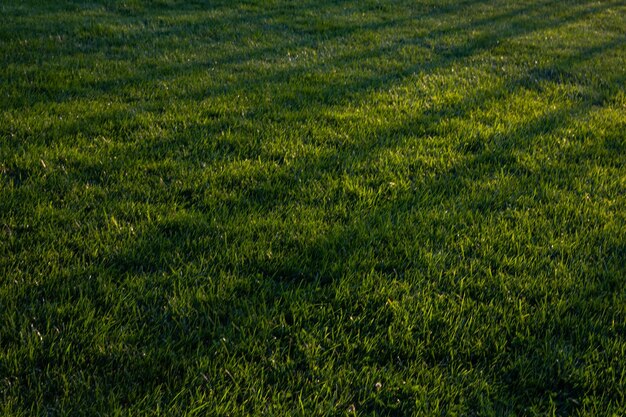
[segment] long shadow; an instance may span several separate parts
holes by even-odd
[[[182,98],[200,99],[207,96],[224,95],[244,88],[284,82],[304,74],[324,73],[331,69],[357,67],[368,59],[383,56],[393,57],[403,47],[413,44],[433,50],[435,54],[434,59],[407,66],[398,72],[383,75],[377,74],[344,80],[339,84],[320,83],[317,87],[322,88],[322,96],[328,96],[328,92],[350,94],[350,98],[375,88],[383,88],[415,72],[435,70],[494,46],[497,42],[556,24],[564,24],[610,7],[612,3],[589,6],[582,9],[573,8],[568,15],[559,17],[559,22],[554,22],[542,15],[551,3],[543,2],[538,5],[520,6],[508,11],[491,15],[483,19],[446,25],[441,28],[431,28],[424,37],[410,39],[398,38],[389,46],[375,47],[366,52],[339,54],[330,56],[329,61],[323,60],[319,63],[271,71],[266,74],[252,73],[248,76],[239,77],[239,82],[228,84],[216,90],[198,90],[195,96]],[[212,21],[220,21],[220,27],[235,28],[244,24],[254,29],[243,30],[243,34],[232,30],[219,33],[219,37],[211,42],[227,44],[258,32],[279,34],[290,33],[286,43],[262,47],[246,47],[239,41],[236,53],[216,56],[212,61],[172,64],[162,63],[157,66],[139,67],[134,76],[90,81],[81,87],[90,98],[97,99],[99,93],[108,97],[114,97],[129,87],[143,85],[147,79],[153,85],[194,74],[202,73],[212,66],[223,67],[232,65],[236,68],[259,59],[284,58],[284,52],[305,47],[315,48],[343,38],[349,45],[357,34],[383,30],[413,23],[411,18],[385,20],[366,24],[341,22],[340,29],[322,29],[316,36],[285,23],[273,27],[265,22],[275,20],[288,21],[297,16],[334,4],[330,2],[311,9],[301,7],[291,10],[275,10],[263,13],[255,10],[233,16],[225,23],[222,15],[197,23],[199,29],[190,30],[191,35],[212,25]],[[134,43],[149,37],[175,38],[182,35],[177,27],[170,24],[164,29],[154,28],[146,35],[145,27],[140,26],[115,37],[120,46]],[[488,31],[478,37],[449,47],[439,39],[447,35],[473,31]],[[437,8],[428,11],[428,19],[447,21],[449,16],[456,16],[464,9]],[[86,44],[92,44],[91,51],[96,57],[110,48],[111,35],[102,40],[95,39],[87,40]],[[59,97],[64,101],[80,98],[81,92],[51,91],[47,94],[54,102],[54,97]],[[133,49],[125,48],[117,59],[134,61],[140,58],[135,51],[143,49],[140,44]],[[62,53],[49,58],[60,62],[73,56]],[[503,36],[496,33],[497,25],[506,22],[506,30]],[[73,31],[59,24],[59,31],[69,38]],[[541,17],[540,22],[529,26],[528,16]],[[87,23],[72,21],[73,25],[94,25],[94,21]],[[466,2],[465,7],[469,8],[482,2]],[[158,20],[158,15],[141,18]],[[6,31],[19,29],[9,26]],[[48,60],[39,58],[41,65]],[[190,26],[184,19],[181,25]],[[31,43],[39,38],[30,38]],[[26,36],[25,45],[30,40]],[[178,10],[175,15],[183,14]]]
[[[325,236],[304,242],[284,235],[278,245],[285,249],[281,257],[245,259],[238,263],[224,264],[224,268],[237,273],[243,271],[261,278],[261,288],[244,286],[239,296],[246,296],[258,291],[279,294],[290,294],[291,288],[300,287],[311,290],[309,304],[324,302],[330,296],[327,291],[316,292],[312,290],[337,283],[352,273],[351,268],[371,268],[389,279],[415,279],[416,274],[426,280],[436,274],[428,260],[429,252],[447,247],[433,224],[432,240],[424,243],[423,251],[402,256],[403,248],[385,248],[393,239],[393,233],[401,233],[403,226],[378,220],[391,218],[406,219],[416,200],[414,194],[381,202],[367,211],[359,211],[361,218],[355,222],[337,223]],[[593,108],[594,97],[582,97],[576,105],[549,111],[516,126],[496,143],[481,144],[477,149],[470,149],[468,158],[446,171],[419,183],[418,189],[436,197],[432,201],[420,203],[419,209],[427,211],[443,207],[455,207],[462,201],[459,196],[469,181],[478,183],[501,170],[520,180],[515,191],[520,195],[537,191],[525,188],[537,176],[521,166],[513,154],[528,152],[538,136],[548,136],[568,126],[573,117],[583,117]],[[400,148],[408,140],[420,140],[412,129],[392,131],[392,139],[383,142],[378,139],[390,133],[383,130],[369,133],[375,142],[363,152],[362,143],[340,149],[334,163],[308,158],[273,177],[268,178],[259,185],[242,191],[242,198],[229,208],[236,212],[261,208],[268,213],[281,212],[286,196],[272,189],[270,184],[274,181],[285,183],[298,171],[305,180],[313,181],[326,174],[340,174],[346,169],[341,160],[349,155],[355,165],[376,162],[378,154],[394,147]],[[562,69],[574,64],[594,59],[600,54],[621,47],[624,41],[616,39],[599,46],[586,48],[546,68],[533,68],[518,78],[507,82],[509,90],[502,100],[521,91],[541,91],[541,83],[576,82],[576,78]],[[505,372],[496,383],[507,386],[509,392],[527,391],[529,403],[550,388],[560,391],[556,400],[560,412],[568,413],[577,408],[568,400],[585,395],[575,383],[554,368],[549,368],[537,379],[523,381],[517,369]],[[168,248],[152,247],[153,238],[147,237],[141,246],[131,245],[121,257],[113,261],[121,273],[142,262],[134,257],[139,253],[161,253],[174,249],[192,254],[185,262],[193,262],[197,248],[170,243]],[[475,201],[470,208],[480,220],[503,216],[508,209],[520,209],[514,200],[502,201],[485,196],[484,201]],[[468,112],[482,106],[498,92],[491,91],[433,111],[443,117],[468,117]],[[572,294],[574,306],[588,298],[611,293],[618,282],[614,278],[589,286],[583,293]],[[624,247],[614,242],[605,245],[606,267],[616,276],[625,273],[621,263]],[[509,333],[510,343],[516,346],[511,354],[526,358],[528,366],[534,366],[548,359]],[[215,228],[190,230],[182,224],[172,236],[171,242],[196,239],[217,233]],[[476,301],[488,304],[491,299],[499,296],[497,288],[494,293],[483,293],[481,287],[470,288],[467,294]],[[411,361],[410,351],[392,350],[380,353],[384,361]],[[375,258],[390,261],[358,264],[341,262],[369,255],[376,254]],[[587,343],[573,334],[562,339],[581,352]],[[456,279],[444,275],[437,284],[445,292],[449,292]],[[476,366],[485,366],[493,358],[478,356],[466,359]],[[223,312],[217,328],[227,325],[237,313]],[[158,268],[172,260],[157,259],[147,263],[150,268]],[[619,86],[624,80],[623,75],[617,74],[606,83]],[[440,355],[432,354],[432,367],[446,358]],[[540,294],[528,293],[529,302],[539,303]],[[354,198],[353,204],[358,204],[358,197],[341,193],[343,199]],[[216,238],[209,245],[221,246],[223,242]],[[165,230],[154,230],[155,236],[164,236]],[[550,266],[549,262],[538,267],[538,272]],[[419,223],[414,227],[428,227],[428,223]],[[580,326],[587,315],[576,321]],[[480,257],[480,252],[466,255]],[[554,386],[546,386],[547,381],[553,381]],[[501,269],[500,273],[517,273]]]
[[[277,314],[285,326],[257,330],[281,346],[292,346],[296,338],[288,329],[298,320],[292,312],[304,304],[307,308],[333,300],[335,287],[358,271],[373,270],[385,279],[412,282],[419,278],[452,295],[458,278],[437,274],[428,256],[448,246],[439,225],[412,215],[417,210],[431,212],[464,204],[459,196],[470,182],[480,183],[501,170],[520,181],[515,190],[521,194],[533,191],[524,188],[539,174],[529,172],[513,155],[528,152],[538,136],[553,134],[566,127],[572,117],[587,115],[596,99],[584,96],[576,105],[546,111],[511,128],[504,137],[478,138],[465,149],[465,158],[430,177],[415,180],[414,191],[396,194],[386,189],[375,207],[359,207],[359,197],[336,185],[330,200],[347,200],[347,206],[358,207],[359,217],[335,212],[336,218],[324,219],[328,227],[323,235],[300,236],[260,223],[254,230],[263,246],[272,238],[280,254],[238,258],[235,254],[250,236],[236,236],[238,229],[226,230],[219,218],[245,220],[292,211],[300,189],[317,181],[375,164],[382,154],[436,133],[436,119],[454,118],[467,119],[476,108],[500,103],[522,91],[540,91],[543,83],[580,81],[565,69],[625,45],[621,38],[582,50],[547,67],[534,68],[516,79],[507,80],[508,91],[489,90],[408,118],[398,125],[382,124],[379,130],[370,131],[366,140],[337,146],[335,155],[308,156],[265,174],[252,174],[251,183],[234,181],[222,185],[223,200],[184,185],[171,194],[181,214],[158,220],[141,231],[138,237],[121,240],[115,249],[92,261],[97,265],[76,274],[77,287],[91,295],[98,316],[132,316],[130,326],[139,326],[138,319],[145,320],[144,326],[161,329],[165,340],[156,340],[146,331],[147,339],[131,343],[137,351],[95,355],[88,367],[113,386],[131,381],[175,384],[189,377],[172,356],[193,357],[199,350],[222,352],[221,336],[236,339],[241,332],[249,331],[254,314]],[[415,73],[431,74],[442,71],[493,48],[499,42],[547,28],[577,22],[617,3],[601,3],[579,9],[575,8],[557,19],[544,15],[556,2],[546,1],[536,5],[524,5],[474,21],[445,24],[422,38],[396,40],[388,46],[374,46],[363,52],[339,52],[317,62],[238,77],[227,84],[172,95],[177,99],[199,102],[205,98],[230,97],[247,89],[258,91],[271,85],[272,105],[293,110],[295,120],[268,122],[265,109],[257,104],[244,124],[238,114],[214,114],[207,123],[193,121],[179,132],[130,148],[138,155],[197,163],[172,153],[170,145],[177,142],[193,147],[197,136],[209,137],[231,127],[254,136],[253,123],[296,126],[299,119],[322,117],[348,103],[364,104],[376,93],[393,88]],[[314,32],[313,41],[304,21],[293,27],[286,23],[266,23],[336,5],[331,1],[296,5],[279,11],[252,11],[220,21],[225,26],[236,26],[242,22],[270,31],[295,33],[295,39],[275,50],[266,46],[220,56],[216,64],[244,71],[255,60],[278,57],[292,48],[314,48],[323,43],[352,38],[368,31],[381,31],[415,23],[416,16]],[[150,84],[172,82],[207,70],[211,63],[204,61],[138,69],[136,75],[88,83],[87,94],[98,100],[99,94],[124,97],[124,88],[150,80]],[[404,60],[389,74],[370,73],[330,82],[321,78],[299,89],[296,95],[282,91],[307,75],[359,67],[361,63],[383,56],[394,56],[409,44],[430,51],[428,62]],[[164,310],[168,295],[198,287],[200,292],[220,279],[230,279],[231,288],[225,293],[214,292],[210,301],[195,295],[189,310]],[[217,140],[204,154],[221,162],[260,156],[261,150]],[[43,296],[59,300],[79,298],[80,292],[50,296],[68,277],[56,277],[39,287],[23,290],[23,305],[40,303]],[[395,233],[412,234],[400,221],[419,218],[414,227],[430,228],[430,239],[417,248],[392,247]],[[486,198],[470,207],[480,221],[503,215],[515,202]],[[624,245],[616,241],[604,244],[606,270],[615,276],[624,276]],[[276,388],[290,371],[314,375],[301,346],[291,352],[296,359],[295,368],[270,373],[265,383]],[[604,297],[614,292],[619,280],[609,278],[592,286],[576,300]],[[118,285],[130,294],[136,303],[112,312],[118,305],[99,285]],[[445,20],[486,2],[464,1],[460,10],[451,6],[429,10],[429,18]],[[393,347],[380,353],[379,365],[395,366],[396,360],[411,362],[411,351]],[[550,366],[548,375],[555,378],[558,389],[577,399],[585,393]],[[531,384],[520,380],[514,368],[496,381],[511,392],[528,389]],[[59,137],[83,131],[85,123],[94,125],[94,135],[101,120],[96,114],[79,123],[65,123]],[[170,351],[162,357],[142,359],[138,352],[142,346],[169,343]],[[521,343],[510,353],[539,363],[546,358]],[[257,313],[246,310],[245,298],[260,296],[269,307]],[[52,91],[47,103],[70,102],[81,95]],[[467,290],[471,299],[487,304],[493,295],[471,287]],[[481,36],[449,44],[445,37],[482,30]],[[265,363],[259,352],[234,351],[247,361]],[[474,365],[488,369],[489,355],[465,358]],[[560,411],[568,413],[577,408],[566,397],[558,398]],[[302,199],[300,209],[311,209],[325,202]],[[97,282],[79,283],[87,274],[104,272]],[[537,380],[530,395],[542,395],[546,381]],[[433,367],[447,358],[434,354],[426,360]],[[624,74],[615,74],[608,84],[624,85]],[[178,29],[167,25],[162,35],[178,35]],[[155,360],[163,361],[161,373],[148,365]],[[29,101],[9,108],[16,112],[33,104]],[[290,184],[284,191],[271,186],[275,183]],[[189,10],[163,9],[178,16]],[[206,22],[200,22],[191,31],[202,31]],[[427,202],[415,196],[420,192],[431,197]],[[50,381],[52,390],[62,391],[60,384]],[[36,366],[47,367],[44,354]],[[118,10],[135,18],[133,10]],[[68,319],[57,312],[54,321]],[[538,19],[531,25],[525,25],[529,17]],[[466,256],[481,257],[479,250]],[[574,340],[577,349],[582,349],[580,340]],[[116,377],[115,368],[126,370]],[[286,219],[278,228],[291,225]],[[358,264],[355,260],[374,255]],[[183,21],[179,34],[186,33]],[[161,34],[157,28],[149,36]],[[230,2],[219,5],[227,10]]]

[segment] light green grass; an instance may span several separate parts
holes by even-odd
[[[82,415],[330,416],[335,415],[386,416],[621,416],[626,414],[626,11],[624,1],[387,0],[341,1],[11,1],[0,3],[0,413],[7,416]]]

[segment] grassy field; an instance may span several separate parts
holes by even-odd
[[[194,416],[626,416],[626,4],[622,1],[461,0],[29,1],[7,0],[0,4],[0,414],[7,416],[149,415]]]

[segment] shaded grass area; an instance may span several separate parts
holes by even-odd
[[[621,1],[273,1],[25,2],[0,5],[0,401],[5,415],[625,415],[626,342],[626,7]]]

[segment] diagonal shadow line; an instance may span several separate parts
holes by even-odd
[[[313,161],[308,159],[301,165],[296,164],[290,171],[284,172],[277,177],[277,179],[284,180],[291,178],[294,171],[302,173],[304,178],[314,178],[325,172],[335,172],[340,166],[331,164],[330,166],[321,162],[324,161]],[[603,48],[595,47],[589,48],[580,54],[583,56],[587,56],[589,57],[599,53],[607,48],[611,48],[618,44],[619,40],[610,42]],[[264,199],[264,209],[270,209],[275,204],[280,200],[280,198],[268,199]],[[544,132],[537,128],[534,131],[531,125],[521,128],[526,133],[531,132],[532,136]],[[526,83],[522,78],[513,83],[513,89],[525,87]],[[488,155],[482,155],[484,156],[474,158],[475,161],[487,160],[492,157]],[[382,151],[376,148],[380,143],[376,143],[370,150],[375,154]],[[326,165],[327,166],[320,171],[311,171],[311,167],[317,167],[322,166]],[[351,153],[351,150],[356,150],[363,145],[359,144],[357,147],[352,149],[349,146],[342,155],[346,152]],[[475,98],[468,99],[473,103],[473,106],[480,105],[480,100],[477,101]],[[259,193],[263,194],[269,191],[262,188],[257,191],[251,190],[255,193]],[[371,136],[375,137],[386,134],[383,130],[377,133],[376,132]],[[362,159],[366,162],[376,159],[368,155]],[[535,125],[538,126],[547,124],[542,122],[536,121]],[[240,203],[235,203],[246,205],[245,197]],[[341,153],[335,160],[339,162],[341,158]],[[483,95],[483,100],[490,96],[488,94]],[[545,116],[551,120],[555,118],[554,116]],[[396,142],[396,146],[401,146],[401,143]],[[432,186],[437,190],[437,185]],[[463,113],[457,115],[463,117]],[[553,125],[553,129],[557,128]],[[515,134],[512,136],[520,136]],[[456,170],[453,174],[457,174]],[[271,203],[271,201],[275,201],[275,203]],[[404,204],[400,204],[401,208]],[[511,146],[509,145],[503,144],[506,146]],[[578,109],[582,111],[584,109]]]
[[[589,100],[581,100],[569,107],[548,110],[514,127],[491,148],[485,149],[420,184],[420,188],[428,190],[440,190],[433,195],[440,195],[427,203],[422,202],[422,207],[454,206],[464,183],[458,179],[479,182],[493,174],[493,170],[504,169],[515,176],[523,176],[532,175],[511,156],[513,152],[525,152],[538,136],[547,136],[569,125],[573,117],[584,117],[593,107]],[[323,237],[319,243],[312,243],[310,252],[304,258],[313,262],[302,276],[311,278],[327,269],[316,264],[314,259],[331,258],[330,265],[343,257],[350,258],[345,248],[360,248],[368,242],[352,243],[352,237],[358,235],[363,223],[369,219],[384,218],[388,213],[401,212],[412,206],[414,196],[410,195],[403,199],[382,203],[378,207],[374,208],[352,228],[348,227],[344,233],[334,234],[327,239]],[[343,155],[351,155],[353,165],[371,165],[388,147],[379,148],[375,145],[363,152],[353,152],[359,150],[360,144],[353,148],[349,147],[343,151]],[[309,167],[317,167],[325,165],[321,159],[302,161],[301,166],[292,168],[298,172],[308,172],[301,177],[313,181],[326,173],[340,174],[342,170],[338,165],[329,167],[324,172],[314,171]],[[586,49],[578,55],[591,59],[596,55],[620,45],[619,40],[605,43],[604,48],[592,47]],[[521,77],[512,83],[510,95],[519,90],[525,90],[529,87],[525,77]],[[316,255],[324,247],[344,248],[337,251],[339,258],[333,258],[332,252],[320,257]],[[399,149],[409,140],[417,139],[413,133],[408,131],[403,140],[396,140],[393,145]],[[283,274],[294,277],[294,271],[272,272],[263,266],[264,272],[275,278]],[[624,81],[624,75],[616,74],[608,83],[615,86]],[[374,138],[385,134],[384,130],[371,134]],[[569,64],[573,58],[569,57],[561,62]],[[471,108],[457,117],[465,117]],[[467,99],[472,103],[476,103],[476,99]],[[271,210],[272,204],[263,206]],[[339,279],[337,274],[330,280]],[[506,210],[505,206],[497,210]],[[338,246],[332,242],[341,242]],[[457,184],[456,188],[449,185]],[[250,264],[251,270],[256,269]],[[282,176],[281,181],[287,180]],[[294,260],[293,265],[299,264]]]
[[[301,172],[307,172],[311,171],[305,166],[301,166],[303,167],[297,167],[296,169]],[[331,172],[338,168],[337,167],[332,165],[328,167],[325,170]],[[374,137],[386,134],[384,132],[380,132],[373,135]],[[375,152],[376,150],[376,146],[378,145],[374,145],[371,150]],[[588,51],[586,54],[592,53]],[[361,144],[359,144],[360,148]],[[348,147],[348,151],[350,150]],[[313,174],[308,174],[311,175]]]
[[[344,62],[338,61],[343,64],[355,62],[363,58],[363,55],[354,56],[348,55],[342,58]],[[439,65],[444,65],[450,63],[450,61],[444,58],[440,58],[435,65],[434,63],[431,68],[435,68]],[[357,84],[355,85],[371,85],[374,79],[366,77]],[[477,47],[471,47],[472,54],[489,48],[484,46]],[[578,13],[569,15],[575,19],[584,17],[586,13]],[[439,189],[441,184],[433,183],[428,186],[433,189]],[[398,202],[398,207],[404,207],[409,201]],[[263,82],[272,81],[276,82],[282,78],[280,77],[273,80],[271,78],[263,80]],[[337,167],[331,166],[327,168],[327,172],[333,172]],[[592,56],[598,53],[590,50],[585,53]],[[308,166],[303,166],[298,169],[305,171],[308,171]],[[457,171],[450,171],[449,175],[454,176],[459,172]],[[532,125],[524,128],[527,131],[532,131]],[[347,239],[347,236],[351,233],[347,233],[345,238],[339,237],[338,240],[342,240]],[[516,34],[525,33],[527,32],[523,31],[515,31]],[[373,136],[385,134],[384,132],[380,132]],[[367,56],[375,56],[376,54],[372,52],[371,55],[364,55]],[[277,276],[281,274],[273,273],[272,276]],[[542,130],[539,130],[533,133],[538,134]],[[265,206],[266,210],[272,206]],[[331,89],[337,87],[331,85]],[[521,86],[524,82],[519,81]],[[440,181],[446,181],[444,178]],[[315,243],[311,246],[315,247]],[[360,91],[362,89],[356,88]],[[393,52],[393,49],[389,50]],[[597,50],[601,52],[601,49]],[[382,53],[388,53],[386,51]],[[479,161],[479,158],[475,159]],[[324,246],[324,243],[320,244]],[[379,48],[378,52],[380,52]]]
[[[389,200],[366,212],[356,224],[344,224],[337,226],[326,235],[310,242],[304,247],[298,244],[292,246],[293,253],[277,263],[273,261],[249,260],[240,265],[224,265],[227,269],[253,271],[273,280],[296,283],[300,285],[317,285],[321,282],[334,282],[350,271],[332,269],[341,259],[353,257],[356,251],[374,243],[362,238],[363,225],[379,217],[396,216],[414,206],[416,196],[412,194],[399,199]],[[512,175],[522,177],[531,175],[511,157],[513,152],[524,152],[537,136],[551,134],[568,125],[572,116],[583,116],[591,110],[589,101],[582,100],[570,107],[549,110],[512,128],[493,148],[483,150],[431,178],[416,181],[416,189],[431,190],[436,198],[420,203],[421,208],[434,208],[442,206],[455,206],[465,181],[479,182],[502,167]],[[355,153],[359,146],[342,150],[335,160],[338,165],[325,163],[323,155],[318,159],[306,158],[260,182],[259,186],[244,191],[239,200],[231,202],[228,210],[236,212],[259,209],[281,212],[289,202],[285,202],[285,196],[272,190],[269,184],[276,182],[291,183],[296,190],[299,185],[295,181],[294,171],[305,181],[315,181],[324,175],[339,174],[345,169],[340,166],[342,155],[352,155],[354,165],[367,165],[377,160],[378,155],[386,150],[372,144],[370,152]],[[132,254],[156,252],[131,245],[113,264],[120,266],[119,272],[128,272],[132,265],[137,263]],[[617,41],[610,41],[599,47],[587,48],[561,61],[569,64],[579,56],[589,60],[604,51],[614,48]],[[509,94],[529,88],[526,77],[522,76],[513,82]],[[395,137],[394,146],[400,148],[406,141],[415,139],[413,132],[407,132],[401,140]],[[476,205],[473,209],[479,211],[490,210],[502,211],[509,207],[491,207],[488,202],[487,206]],[[417,266],[409,259],[405,259],[405,264],[394,265],[391,269],[400,270]],[[383,232],[374,223],[366,228],[374,234]],[[609,83],[614,84],[624,80],[618,73]],[[212,228],[207,225],[201,234],[210,236]],[[194,204],[198,214],[202,213],[202,206],[197,200]],[[468,98],[471,103],[481,106],[484,101]],[[375,137],[387,134],[383,129],[371,135]],[[156,267],[164,261],[156,260],[152,267]],[[466,117],[467,113],[460,113],[458,117]],[[326,259],[324,264],[319,264],[319,259]],[[155,230],[156,235],[161,235],[162,231]],[[485,101],[489,94],[482,96]],[[130,261],[123,261],[129,256]]]
[[[216,90],[198,91],[187,98],[199,100],[208,96],[225,95],[245,87],[249,84],[256,85],[281,83],[305,74],[325,72],[330,67],[347,67],[351,65],[357,65],[365,60],[381,56],[397,54],[401,47],[412,43],[427,48],[440,48],[429,39],[436,39],[447,33],[455,33],[478,29],[491,28],[496,22],[507,22],[509,27],[514,27],[516,22],[523,22],[527,13],[538,13],[551,3],[545,2],[536,7],[528,6],[522,7],[471,23],[467,22],[432,31],[426,40],[400,41],[396,44],[390,46],[375,48],[366,53],[353,54],[349,53],[330,57],[330,63],[326,62],[303,68],[290,68],[265,75],[251,72],[249,77],[240,77],[241,82],[224,86]],[[485,42],[485,39],[494,39],[492,32],[476,40],[469,40],[465,44],[451,48],[443,48],[435,59],[427,63],[420,63],[400,72],[389,74],[382,78],[378,76],[366,76],[348,83],[327,85],[326,93],[340,88],[343,92],[351,91],[355,94],[377,87],[382,88],[406,76],[419,71],[427,70],[431,71],[439,67],[445,67],[446,63],[470,56],[493,47],[496,41]],[[101,91],[103,95],[111,95],[111,91],[118,91],[123,87],[140,83],[146,79],[162,81],[178,79],[190,74],[206,71],[208,63],[197,62],[162,66],[157,69],[144,69],[136,76],[97,82],[89,87],[91,95],[94,89]],[[223,57],[219,60],[218,66],[228,65],[234,63],[238,66],[262,57],[271,50],[269,48],[253,49],[242,54]],[[563,24],[610,7],[613,3],[594,6],[581,11],[573,11],[558,21]],[[550,26],[553,22],[545,19],[530,30],[518,27],[504,37],[509,38]],[[369,25],[364,28],[351,27],[349,32],[365,30],[378,30],[391,27],[398,24],[398,19]],[[300,41],[296,42],[294,47],[299,47],[310,42],[305,37]],[[339,33],[330,37],[330,41],[346,34]],[[65,98],[72,101],[72,95]],[[291,43],[284,47],[291,48]],[[476,3],[468,2],[470,6]],[[518,19],[509,22],[511,18]]]
[[[305,258],[295,257],[291,264],[302,264],[304,271],[299,275],[292,275],[298,271],[278,270],[276,265],[252,263],[245,266],[260,272],[275,281],[294,281],[313,286],[318,284],[321,280],[316,277],[320,270],[327,268],[316,263],[317,255],[326,248],[333,248],[342,257],[348,257],[352,254],[344,249],[340,251],[342,243],[349,242],[348,247],[360,244],[368,244],[368,241],[360,241],[356,228],[347,227],[312,243]],[[480,154],[466,166],[459,166],[455,167],[424,185],[434,190],[443,190],[450,179],[467,169],[472,169],[481,166]],[[559,128],[558,124],[552,129],[545,130],[543,119],[554,120],[550,111],[517,127],[516,132],[530,132],[534,135],[550,133]],[[366,222],[389,209],[403,210],[411,206],[413,199],[408,197],[404,199],[394,200],[367,215],[362,221]],[[517,149],[523,149],[525,144],[514,142],[506,143],[503,149],[507,152]],[[454,191],[443,194],[443,202],[454,202],[456,198]],[[587,109],[584,104],[573,109],[567,109],[568,112],[579,110],[583,114]],[[330,279],[340,279],[343,271],[339,270],[331,274]],[[623,246],[614,248],[616,255],[623,254],[624,250]],[[623,73],[620,79],[619,75],[609,82],[624,82]],[[599,52],[588,51],[580,56],[590,55],[595,57]],[[526,81],[518,80],[520,88],[527,88]],[[120,269],[127,273],[133,270],[127,265]],[[396,268],[410,268],[411,264],[401,265],[396,265]],[[130,253],[139,249],[131,245],[128,249]],[[221,319],[225,321],[217,325],[223,326],[229,325],[227,319]],[[154,230],[155,236],[160,236],[163,230]],[[562,62],[567,63],[575,62],[575,58]],[[311,169],[306,165],[302,165],[302,169]],[[522,135],[513,133],[512,138]],[[149,245],[145,249],[155,248]],[[140,369],[135,369],[136,373],[140,373]],[[378,135],[385,135],[382,131]],[[555,118],[560,120],[561,116]],[[303,258],[307,262],[302,262]],[[184,232],[185,226],[182,226]]]

